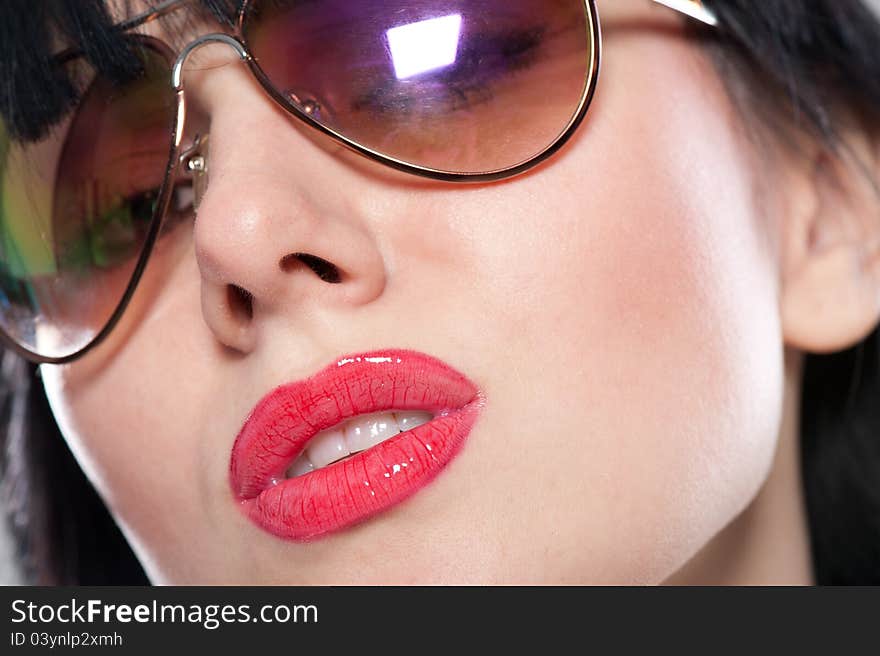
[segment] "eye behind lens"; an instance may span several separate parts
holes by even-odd
[[[274,2],[258,0],[250,3],[242,31],[263,81],[282,97],[351,144],[414,167],[453,174],[484,174],[515,168],[547,151],[569,130],[581,112],[595,71],[594,22],[589,3],[579,0],[520,0],[482,0],[478,2],[435,2],[323,0],[319,2]]]

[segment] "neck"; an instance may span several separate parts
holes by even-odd
[[[745,510],[717,535],[690,561],[665,583],[676,585],[810,585],[814,583],[807,520],[804,502],[800,463],[800,424],[799,420],[803,357],[800,353],[787,350],[785,356],[785,386],[783,414],[776,454],[768,477],[758,494]]]

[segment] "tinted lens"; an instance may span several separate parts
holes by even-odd
[[[0,120],[0,322],[4,331],[22,346],[45,357],[65,357],[85,347],[108,322],[124,295],[144,247],[168,161],[176,104],[167,61],[156,52],[136,45],[129,72],[117,71],[116,82],[96,73],[80,58],[63,65],[79,91],[79,100],[71,112],[42,139],[31,143],[11,137],[9,128]]]
[[[585,0],[294,0],[253,0],[242,30],[257,64],[273,88],[330,129],[374,151],[417,166],[454,173],[485,173],[513,167],[542,153],[563,134],[580,111],[593,69],[592,19]]]

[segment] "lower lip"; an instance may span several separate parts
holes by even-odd
[[[362,522],[400,503],[430,483],[459,453],[483,406],[483,398],[475,388],[463,405],[454,408],[408,403],[401,408],[399,398],[407,396],[391,391],[386,401],[376,398],[370,411],[420,409],[436,414],[430,422],[399,434],[381,443],[338,462],[303,475],[280,481],[272,480],[269,486],[249,498],[240,499],[244,512],[258,526],[280,538],[298,542],[310,541]],[[418,360],[421,370],[433,367],[444,370],[440,377],[447,377],[448,367],[427,356],[404,351],[394,351],[395,356]],[[330,367],[317,376],[337,373]],[[305,445],[297,444],[294,453],[301,452]],[[235,447],[233,453],[233,472],[235,468]]]

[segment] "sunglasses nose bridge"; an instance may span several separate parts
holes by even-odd
[[[180,51],[174,64],[172,74],[172,83],[176,92],[181,92],[183,88],[183,69],[187,59],[197,49],[205,45],[213,43],[221,43],[230,46],[242,61],[247,61],[250,57],[244,45],[236,38],[224,33],[211,33],[199,37],[188,44]]]

